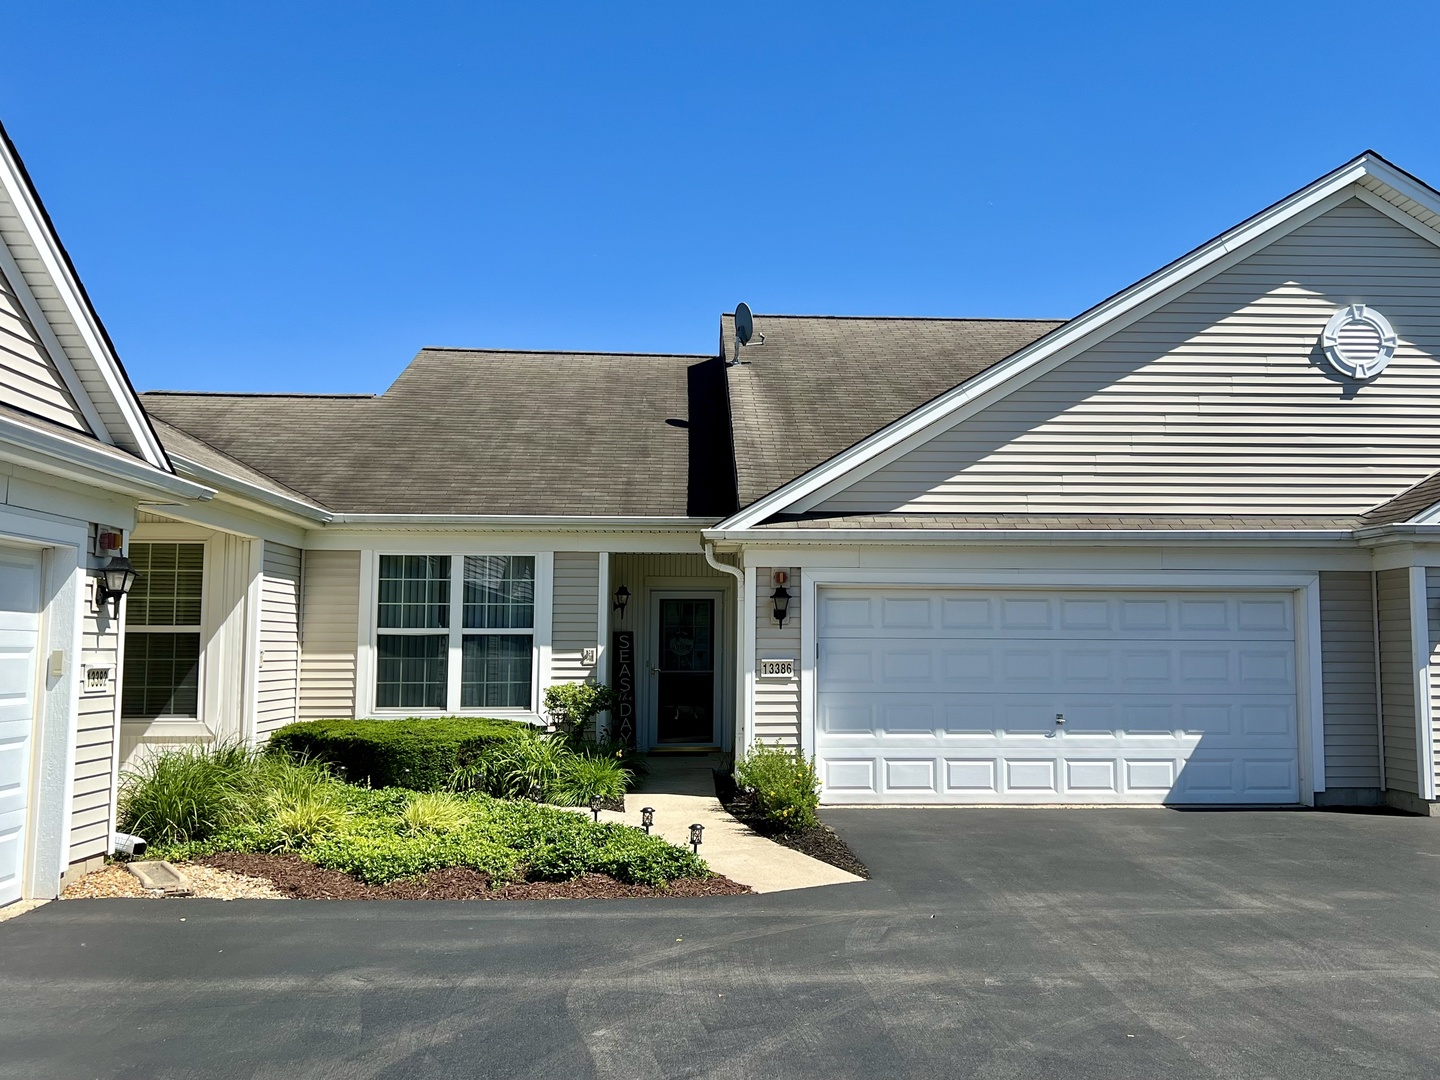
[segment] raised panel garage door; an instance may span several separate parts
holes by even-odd
[[[1296,657],[1293,595],[1282,591],[1114,592],[830,587],[819,591],[816,747],[825,800],[831,803],[1293,803],[1299,801]]]
[[[31,748],[35,714],[39,620],[40,565],[38,557],[0,549],[0,906],[21,897],[26,838]]]

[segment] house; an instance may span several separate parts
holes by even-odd
[[[159,747],[227,738],[257,743],[296,718],[470,714],[537,719],[547,685],[593,678],[620,690],[610,732],[652,750],[744,747],[779,740],[816,757],[827,803],[1108,803],[1386,805],[1429,814],[1437,804],[1432,662],[1440,620],[1440,194],[1369,151],[1070,321],[757,316],[748,344],[725,315],[715,353],[690,357],[424,348],[382,395],[134,394],[12,151],[7,147],[0,459],[6,462],[0,609],[8,634],[2,899],[46,893],[106,852],[117,770]],[[141,575],[122,602],[96,595],[96,574],[122,549]]]

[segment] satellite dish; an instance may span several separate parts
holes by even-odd
[[[734,314],[736,339],[741,346],[748,345],[754,334],[754,324],[752,312],[748,305],[742,302],[737,307]]]

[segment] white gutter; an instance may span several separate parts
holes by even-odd
[[[766,528],[762,529],[706,529],[701,534],[707,542],[863,543],[882,542],[913,544],[945,543],[949,544],[1054,543],[1058,541],[1093,543],[1127,543],[1160,541],[1330,544],[1353,541],[1358,535],[1351,529],[1317,530],[1266,530],[1262,529],[1168,530],[1155,529],[1111,530],[1031,529],[885,529]],[[1439,527],[1433,535],[1440,536]]]
[[[736,693],[735,700],[735,729],[732,752],[739,758],[748,744],[745,720],[748,716],[747,641],[746,623],[754,619],[754,611],[747,609],[744,571],[717,560],[715,556],[713,542],[707,540],[703,545],[704,558],[709,566],[732,576],[737,580],[737,598],[735,626],[736,649],[735,660]]]
[[[282,494],[205,466],[181,455],[171,453],[171,460],[185,472],[217,488],[229,491],[246,499],[283,512],[312,521],[327,523],[335,517],[331,513],[303,500]]]
[[[98,442],[92,446],[34,427],[6,416],[0,416],[0,454],[28,467],[108,489],[142,497],[160,494],[172,501],[177,497],[204,501],[215,497],[215,490],[205,485],[189,481]],[[12,447],[24,454],[5,454],[5,447]]]
[[[401,528],[419,526],[490,527],[544,527],[586,529],[612,529],[701,530],[716,523],[716,518],[584,515],[404,514],[334,513],[330,524],[338,526],[393,526]]]

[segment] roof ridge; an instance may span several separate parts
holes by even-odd
[[[844,320],[951,322],[1023,322],[1064,323],[1071,320],[1065,318],[1025,317],[993,317],[870,315],[803,314],[797,313],[767,313],[755,312],[754,318],[785,319],[802,319],[844,321]],[[733,312],[723,312],[722,318],[728,317],[733,318]]]
[[[634,352],[614,352],[606,350],[525,349],[482,347],[444,346],[427,345],[421,348],[419,352],[453,352],[499,354],[540,355],[615,357],[646,358],[705,359],[715,359],[714,354],[700,353]]]
[[[379,395],[372,393],[326,393],[304,392],[254,392],[203,390],[168,390],[161,389],[144,391],[140,396],[165,396],[283,398],[353,399],[368,400],[378,398]]]

